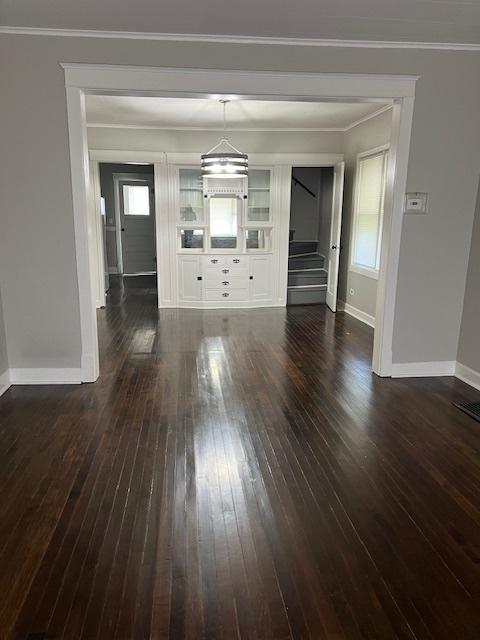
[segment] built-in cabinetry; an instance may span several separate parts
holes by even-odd
[[[176,248],[178,295],[179,306],[216,307],[243,306],[248,307],[273,304],[272,251],[272,241],[275,218],[271,207],[272,172],[270,168],[250,169],[248,178],[239,178],[202,181],[200,169],[194,167],[177,167],[174,190],[177,195],[176,218]]]
[[[273,300],[272,287],[272,255],[252,255],[242,254],[228,255],[222,254],[192,255],[178,254],[177,259],[179,306],[188,306],[225,307],[232,306],[262,306],[271,304]]]

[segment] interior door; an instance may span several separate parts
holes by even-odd
[[[148,176],[136,179],[131,178],[119,180],[119,194],[121,237],[123,268],[123,274],[147,273],[156,271],[155,228],[155,205],[153,179]]]
[[[343,200],[344,178],[345,162],[340,162],[334,166],[334,176],[332,200],[332,211],[330,235],[330,241],[328,255],[328,276],[326,301],[329,308],[334,312],[336,312],[340,252],[340,242],[342,215]]]

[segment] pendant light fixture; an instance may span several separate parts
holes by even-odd
[[[226,136],[226,106],[230,100],[223,99],[219,101],[223,106],[223,136],[220,142],[209,151],[201,156],[202,177],[227,178],[234,178],[243,177],[248,175],[248,155],[243,153],[233,146],[228,140]]]

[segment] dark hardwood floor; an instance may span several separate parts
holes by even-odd
[[[96,385],[11,388],[0,400],[0,637],[34,640],[64,639],[326,639],[479,640],[480,632],[480,425],[451,405],[451,400],[479,400],[480,393],[451,378],[404,380],[378,379],[370,373],[372,330],[347,315],[333,315],[322,306],[230,311],[157,310],[150,282],[131,279],[115,288],[106,309],[99,311],[102,375]]]

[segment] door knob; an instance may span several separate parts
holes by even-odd
[[[336,250],[337,249],[337,245],[332,245],[331,248],[332,250]]]

